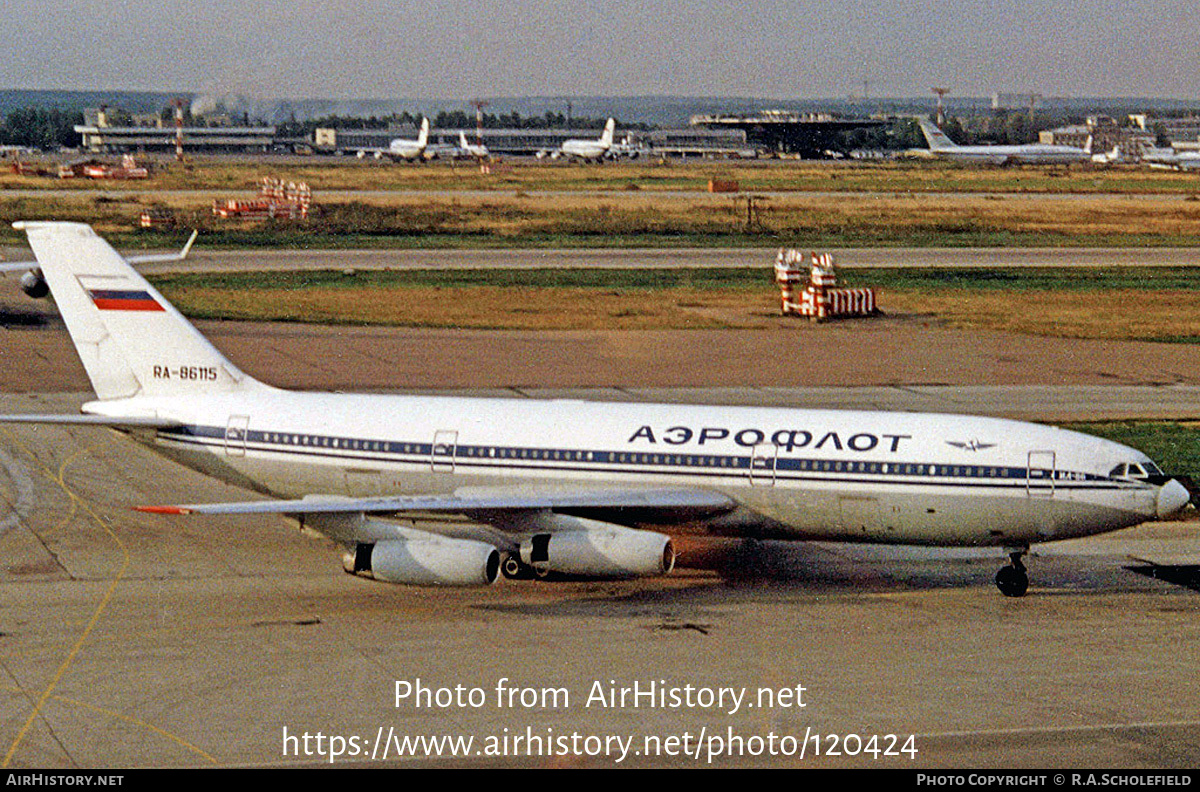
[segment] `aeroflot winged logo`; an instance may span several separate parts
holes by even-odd
[[[106,289],[88,289],[87,293],[98,310],[143,311],[164,311],[163,307],[147,292],[142,290]]]
[[[973,452],[995,447],[996,443],[984,443],[973,439],[965,442],[955,441],[944,441],[949,445],[964,450]]]

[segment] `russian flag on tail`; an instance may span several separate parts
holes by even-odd
[[[137,311],[164,311],[163,307],[145,290],[128,289],[87,289],[88,294],[97,309],[102,310]]]

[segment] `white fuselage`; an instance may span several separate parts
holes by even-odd
[[[1177,152],[1173,149],[1152,149],[1143,153],[1141,161],[1153,167],[1165,168],[1177,170],[1200,170],[1200,152]]]
[[[423,156],[427,147],[424,143],[419,143],[416,141],[398,138],[391,141],[389,147],[389,156],[398,159],[415,159]]]
[[[1065,146],[1042,144],[1023,145],[969,146],[960,146],[932,150],[932,155],[949,160],[990,164],[1058,164],[1091,161],[1091,154],[1083,149]]]
[[[733,512],[707,522],[706,531],[750,536],[921,544],[1016,546],[1113,530],[1154,518],[1158,488],[1144,481],[1109,476],[1115,464],[1149,462],[1142,453],[1118,444],[1062,429],[1000,419],[936,414],[539,400],[296,393],[265,388],[252,393],[107,401],[85,405],[85,411],[108,414],[151,414],[180,421],[184,427],[159,431],[143,439],[180,462],[224,480],[290,499],[314,492],[360,496],[448,492],[495,487],[690,487],[720,492],[739,504]]]
[[[604,156],[610,148],[609,146],[594,140],[568,140],[563,143],[560,150],[561,154],[565,156],[586,159],[597,159]]]

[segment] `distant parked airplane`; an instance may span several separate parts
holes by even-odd
[[[954,161],[996,165],[1019,164],[1059,164],[1091,161],[1090,142],[1088,148],[1046,144],[998,145],[959,145],[950,140],[941,129],[928,119],[920,119],[918,122],[934,156]]]
[[[425,157],[430,126],[428,118],[423,117],[418,137],[414,140],[402,138],[396,138],[391,141],[389,147],[385,149],[377,148],[361,148],[357,150],[357,155],[360,159],[372,154],[377,160],[386,157],[396,160],[416,160]]]
[[[599,139],[569,139],[563,142],[559,150],[551,156],[557,157],[564,157],[588,160],[598,160],[603,158],[613,146],[615,127],[615,119],[609,118]]]
[[[1200,152],[1178,152],[1172,148],[1150,148],[1142,154],[1142,162],[1156,168],[1169,169],[1187,171],[1200,169]]]
[[[460,130],[459,137],[458,156],[479,159],[485,159],[489,157],[489,152],[486,146],[481,143],[475,144],[469,143],[464,133]]]

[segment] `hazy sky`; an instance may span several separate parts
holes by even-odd
[[[4,0],[4,46],[0,60],[0,88],[183,90],[267,97],[379,98],[412,97],[467,99],[475,96],[664,94],[818,98],[862,95],[865,79],[869,96],[928,96],[931,85],[947,86],[957,97],[1035,91],[1048,96],[1147,95],[1187,99],[1200,97],[1200,40],[1195,2],[1079,0],[841,0],[827,4],[801,0],[718,3],[707,0],[512,1],[298,0],[81,0]]]

